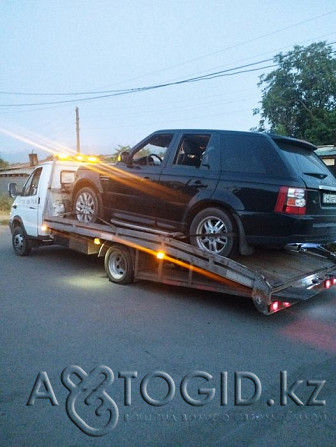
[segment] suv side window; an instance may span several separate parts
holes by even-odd
[[[222,156],[221,158],[222,170],[228,172],[236,172],[244,174],[265,175],[272,175],[276,176],[281,175],[283,164],[281,159],[267,139],[258,135],[221,135],[221,140]]]
[[[189,134],[183,136],[178,147],[174,160],[173,165],[176,166],[187,166],[194,167],[198,168],[207,165],[209,168],[210,158],[210,145],[208,144],[210,139],[210,135],[197,135]],[[206,160],[206,163],[203,161]]]
[[[37,194],[38,186],[42,170],[42,168],[38,168],[31,174],[23,188],[22,195],[23,196],[33,196]]]
[[[138,148],[134,155],[133,163],[138,165],[159,166],[161,165],[171,141],[173,136],[172,134],[159,134],[146,141],[142,146]]]

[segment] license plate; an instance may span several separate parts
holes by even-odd
[[[322,203],[323,202],[325,204],[336,204],[336,194],[331,194],[323,193]]]

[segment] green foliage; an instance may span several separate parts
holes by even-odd
[[[3,169],[5,168],[10,164],[4,160],[0,157],[0,169]]]
[[[108,156],[100,155],[99,158],[104,160],[105,162],[110,163],[116,163],[119,159],[120,156],[122,152],[128,151],[129,152],[131,148],[130,146],[125,146],[119,145],[118,148],[115,149],[114,153],[110,156]]]
[[[118,145],[118,147],[115,151],[112,157],[112,161],[115,162],[117,162],[120,158],[121,153],[126,152],[126,151],[129,152],[131,148],[130,146],[126,146]]]
[[[13,202],[13,199],[10,197],[6,195],[0,195],[0,213],[5,213],[3,214],[9,213]]]
[[[261,117],[258,128],[253,130],[262,131],[266,130],[280,134],[308,140],[319,145],[334,143],[336,132],[336,59],[334,50],[324,42],[318,42],[305,47],[295,46],[293,50],[285,54],[280,53],[274,57],[274,61],[279,67],[266,75],[261,76],[258,86],[262,88],[261,108],[255,109],[254,114],[260,114]]]
[[[137,158],[145,157],[149,156],[151,152],[150,151],[148,148],[142,148],[141,150],[137,152],[136,157]]]

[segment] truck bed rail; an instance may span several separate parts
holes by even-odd
[[[92,242],[99,239],[103,246],[91,252],[105,253],[111,244],[120,244],[131,248],[133,253],[135,280],[149,280],[169,284],[250,297],[260,312],[270,314],[300,301],[305,301],[323,290],[330,279],[332,285],[336,284],[336,255],[320,247],[311,245],[307,247],[303,245],[289,247],[285,250],[257,250],[252,256],[239,256],[235,260],[204,252],[198,248],[178,240],[179,234],[152,230],[148,228],[121,223],[108,225],[95,223],[84,224],[73,219],[54,217],[45,219],[45,223],[51,230],[56,240],[64,235],[71,235],[76,239]],[[161,259],[156,258],[160,252]]]

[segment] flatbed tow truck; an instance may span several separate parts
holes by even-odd
[[[119,284],[128,284],[140,280],[148,280],[176,286],[181,286],[226,294],[242,296],[252,299],[258,311],[266,315],[277,312],[302,301],[306,301],[326,289],[336,286],[336,254],[313,244],[304,244],[288,246],[285,250],[256,250],[254,254],[249,256],[242,256],[232,259],[208,253],[183,241],[185,236],[180,233],[170,233],[117,221],[94,223],[82,223],[72,218],[66,206],[76,170],[80,163],[55,161],[38,166],[28,179],[21,194],[17,194],[14,183],[9,185],[10,196],[16,196],[11,212],[10,218],[13,246],[15,253],[22,256],[28,254],[33,246],[53,244],[61,245],[80,252],[105,257],[104,263],[106,272],[110,280]]]

